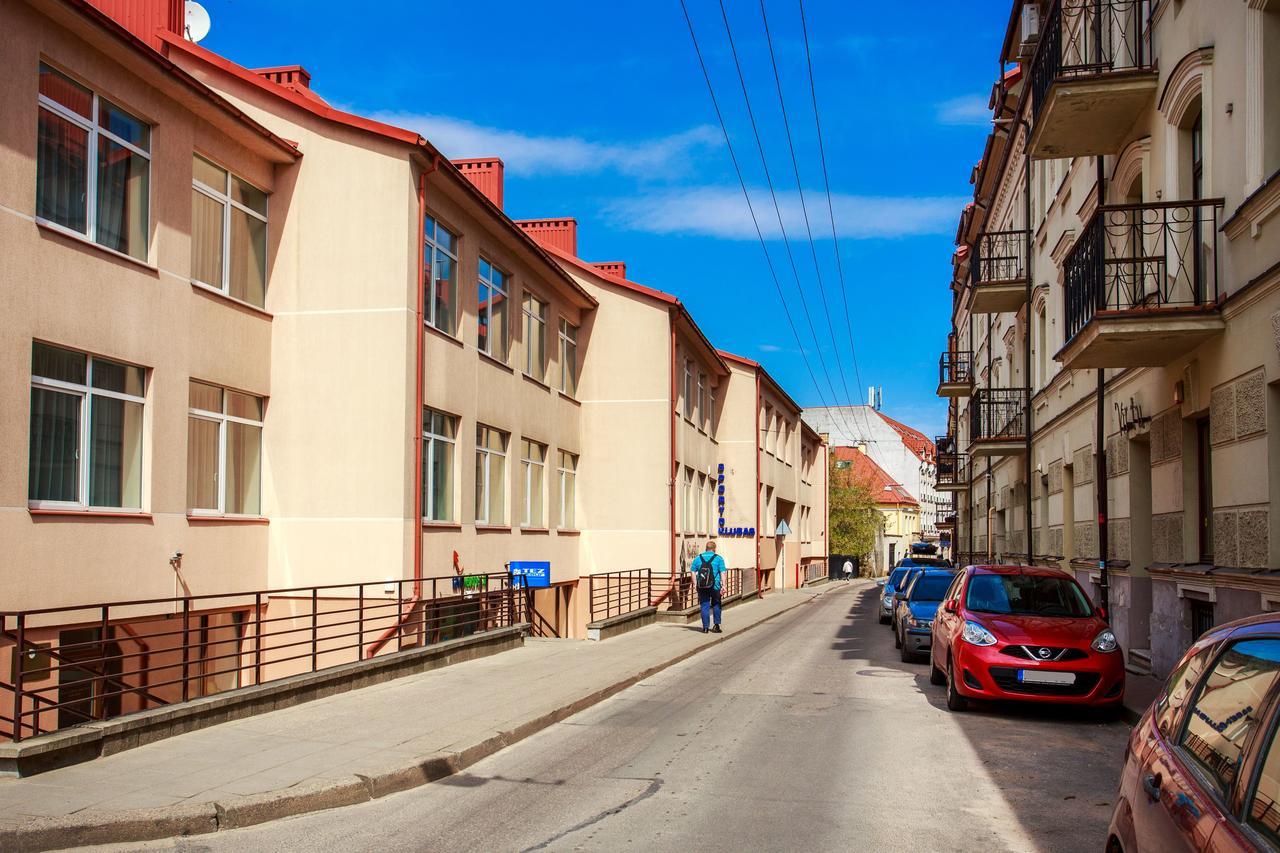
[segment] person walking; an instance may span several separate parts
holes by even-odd
[[[706,544],[706,550],[698,556],[694,564],[694,573],[701,613],[702,633],[722,633],[721,623],[722,611],[722,576],[725,571],[725,562],[716,552],[716,542],[710,539]],[[713,615],[715,627],[710,627]]]
[[[851,560],[846,559],[843,564],[842,568],[843,574],[845,580],[851,580],[852,578],[854,566]]]

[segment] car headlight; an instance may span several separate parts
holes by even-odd
[[[988,630],[976,622],[970,621],[965,621],[962,632],[962,639],[968,643],[977,646],[989,646],[994,645],[997,641],[994,635]]]
[[[907,615],[904,621],[907,626],[913,628],[918,626],[918,622],[915,617],[911,615]]]
[[[882,606],[886,609],[891,609],[892,599],[886,596],[882,598]]]
[[[1118,642],[1113,632],[1109,629],[1105,629],[1096,636],[1091,644],[1091,648],[1099,652],[1109,653],[1117,651],[1119,647]]]

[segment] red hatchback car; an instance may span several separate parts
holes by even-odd
[[[1280,725],[1280,616],[1270,612],[1211,629],[1189,649],[1156,699],[1133,730],[1126,751],[1119,792],[1109,830],[1108,853],[1189,850],[1235,851],[1280,849],[1280,750],[1277,746],[1277,730]]]
[[[947,707],[954,711],[964,710],[969,699],[1028,701],[1077,704],[1118,710],[1123,698],[1125,679],[1123,656],[1100,608],[1095,608],[1074,578],[1060,571],[1035,566],[969,566],[957,575],[936,614],[931,651],[931,683],[947,686]]]

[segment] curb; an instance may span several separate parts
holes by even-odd
[[[215,803],[189,804],[119,812],[93,818],[73,816],[37,820],[17,829],[0,829],[0,849],[12,853],[28,853],[92,845],[141,842],[198,835],[251,826],[283,818],[366,802],[433,782],[459,772],[485,758],[590,707],[666,669],[773,620],[821,597],[827,589],[808,593],[808,597],[757,622],[650,667],[455,753],[437,753],[412,763],[369,776],[353,774],[347,778],[306,783],[283,790],[232,798]]]

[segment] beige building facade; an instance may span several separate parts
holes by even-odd
[[[1131,665],[1164,674],[1195,637],[1214,624],[1272,608],[1280,589],[1280,235],[1280,116],[1276,69],[1280,67],[1280,9],[1275,2],[1102,2],[1014,2],[1002,58],[1006,70],[992,91],[993,131],[973,177],[976,196],[961,218],[954,261],[952,334],[940,365],[939,394],[951,398],[950,435],[939,451],[939,489],[954,494],[956,552],[969,560],[1037,561],[1076,572],[1098,600],[1104,600]]]

